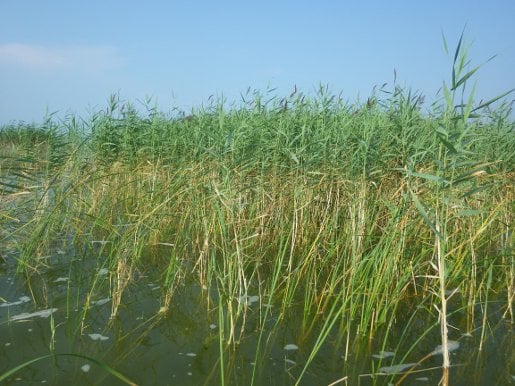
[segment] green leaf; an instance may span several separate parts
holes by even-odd
[[[443,29],[441,32],[444,48],[446,54],[448,55],[448,47],[447,42],[445,36],[443,32]]]
[[[444,136],[439,135],[438,137],[440,140],[445,146],[453,155],[458,154],[458,151],[451,142],[450,142],[446,139],[442,137]]]
[[[456,90],[456,89],[467,81],[481,66],[480,65],[471,70],[465,75],[455,84],[453,86],[451,89],[452,91]]]
[[[473,101],[475,93],[477,83],[475,82],[472,90],[470,93],[468,101],[466,105],[465,110],[463,114],[463,120],[465,123],[468,119],[472,110],[473,105]]]
[[[463,31],[460,37],[455,53],[453,61],[452,78],[452,90],[456,89],[456,76],[457,78],[456,71],[456,65],[458,57],[460,54],[464,31]],[[458,76],[459,76],[462,66],[458,66]],[[462,62],[464,58],[462,56]]]
[[[290,157],[296,164],[300,164],[298,157],[291,151],[289,151]]]
[[[409,172],[408,174],[411,176],[412,176],[420,178],[427,180],[436,182],[441,183],[448,182],[442,177],[426,173]]]
[[[424,221],[435,235],[441,240],[443,240],[442,234],[437,230],[435,225],[430,219],[428,214],[423,205],[420,201],[417,195],[410,189],[410,193],[414,204],[419,213],[422,217]]]
[[[52,356],[53,355],[47,355],[39,357],[36,358],[23,363],[7,371],[2,374],[0,374],[0,382],[1,382],[6,379],[13,374],[25,367],[40,360],[48,358]]]
[[[490,105],[491,104],[503,98],[508,95],[514,91],[515,91],[515,88],[514,88],[496,97],[491,99],[488,101],[481,104],[477,107],[473,109],[472,108],[472,112],[476,111]]]
[[[462,31],[455,53],[453,63],[454,61],[454,65],[455,64],[459,55],[463,38],[464,32],[465,31]]]
[[[449,90],[444,81],[443,88],[444,98],[445,98],[447,106],[449,110],[453,108],[453,99],[450,90]]]
[[[470,196],[483,190],[485,190],[493,185],[494,184],[484,184],[486,185],[482,185],[469,190],[459,197],[463,199],[464,198],[470,197]]]

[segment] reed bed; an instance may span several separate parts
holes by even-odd
[[[397,322],[400,307],[422,308],[436,320],[446,314],[445,301],[459,290],[469,332],[476,328],[477,305],[493,297],[503,299],[506,317],[513,322],[513,294],[512,215],[515,154],[514,126],[508,104],[489,110],[490,103],[475,105],[454,100],[466,83],[458,74],[445,93],[444,103],[422,113],[423,97],[397,87],[378,90],[365,104],[349,104],[322,87],[314,98],[297,92],[284,99],[256,92],[244,96],[242,105],[228,107],[222,99],[208,107],[168,117],[150,108],[145,114],[113,95],[106,110],[83,122],[71,117],[61,121],[52,116],[41,126],[13,125],[0,130],[1,165],[0,243],[16,249],[18,271],[28,276],[51,267],[54,240],[62,240],[109,272],[106,278],[96,277],[91,283],[82,320],[86,319],[90,298],[102,286],[107,286],[112,300],[111,317],[116,317],[135,274],[155,269],[161,277],[161,307],[155,313],[164,318],[173,306],[182,285],[194,283],[204,291],[206,312],[218,311],[220,320],[221,379],[224,383],[224,351],[236,347],[249,331],[260,331],[258,354],[265,351],[270,320],[277,325],[300,309],[301,341],[312,342],[307,367],[331,331],[348,342],[351,336],[372,336]],[[255,299],[260,309],[258,318],[249,316]]]

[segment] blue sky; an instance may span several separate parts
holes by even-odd
[[[224,96],[230,100],[238,100],[248,87],[263,91],[274,86],[278,96],[287,95],[295,85],[308,95],[321,83],[350,101],[367,99],[374,85],[393,82],[393,72],[396,68],[398,84],[426,95],[426,100],[433,100],[443,81],[449,81],[451,60],[444,52],[441,34],[445,33],[450,49],[454,48],[464,27],[467,40],[471,43],[470,60],[478,65],[497,53],[496,58],[481,68],[478,74],[477,99],[488,99],[515,87],[515,1],[511,0],[355,1],[267,1],[193,1],[140,1],[5,0],[0,3],[0,124],[16,121],[39,122],[47,112],[58,111],[58,117],[73,112],[85,117],[105,107],[110,94],[119,93],[122,98],[136,103],[151,95],[161,111],[167,113],[175,107],[187,111],[208,101],[209,95]]]

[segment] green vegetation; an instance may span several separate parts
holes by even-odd
[[[108,277],[94,276],[84,301],[83,322],[86,318],[92,296],[107,285],[112,299],[111,317],[116,317],[136,273],[159,272],[161,280],[161,308],[155,310],[158,317],[165,319],[184,283],[202,288],[207,312],[215,310],[219,319],[219,381],[230,383],[228,355],[251,330],[259,333],[253,379],[259,376],[259,356],[266,352],[269,334],[295,311],[302,331],[297,343],[309,347],[308,361],[298,376],[297,384],[330,334],[336,331],[345,346],[353,336],[374,336],[396,324],[401,310],[413,305],[413,312],[425,312],[442,329],[443,351],[447,344],[446,303],[450,290],[460,291],[468,333],[476,328],[477,304],[487,307],[490,298],[503,301],[506,317],[513,321],[514,262],[511,249],[515,152],[514,125],[508,103],[490,110],[491,101],[477,104],[466,88],[475,69],[467,73],[466,56],[459,44],[455,57],[451,84],[443,87],[443,103],[423,113],[421,96],[397,87],[378,91],[364,104],[350,105],[322,87],[314,98],[297,92],[285,98],[249,93],[242,106],[228,108],[222,100],[207,108],[169,118],[150,108],[145,115],[113,95],[106,111],[100,112],[87,121],[49,119],[41,126],[13,125],[0,130],[0,244],[16,249],[18,272],[29,277],[52,266],[53,240],[64,240],[81,254],[95,260],[93,266],[108,269]],[[257,319],[249,314],[259,308]]]

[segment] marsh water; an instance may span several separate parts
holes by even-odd
[[[118,371],[138,385],[219,385],[223,380],[230,385],[292,385],[296,383],[315,344],[318,333],[306,334],[301,324],[302,304],[297,309],[294,302],[285,320],[277,321],[273,305],[255,295],[242,299],[248,308],[245,332],[235,344],[224,349],[222,359],[219,342],[220,330],[216,291],[202,288],[194,281],[182,285],[174,295],[169,311],[159,315],[162,295],[159,286],[160,269],[153,268],[135,273],[133,282],[124,293],[117,317],[110,318],[112,301],[109,290],[111,273],[105,268],[101,249],[96,256],[86,255],[56,244],[52,254],[46,257],[49,267],[31,275],[15,273],[16,257],[14,250],[4,248],[0,269],[0,374],[36,358],[50,354],[75,354],[81,356],[55,356],[39,360],[15,372],[4,381],[8,385],[105,385],[124,384],[102,365]],[[399,313],[396,324],[383,334],[376,334],[372,337],[343,335],[338,327],[334,327],[301,378],[301,385],[385,385],[399,380],[390,374],[406,367],[414,370],[402,383],[412,385],[437,385],[441,376],[441,357],[438,353],[439,329],[427,316],[416,317],[416,298]],[[460,309],[462,302],[460,293],[452,297],[450,322],[451,362],[450,378],[452,385],[508,385],[514,383],[513,356],[513,328],[508,318],[503,318],[506,302],[488,298],[488,308],[478,304],[476,329],[467,332],[467,319]],[[266,306],[269,310],[268,330],[263,335],[256,321]],[[167,253],[164,247],[152,253],[159,254]],[[225,373],[221,378],[221,359]],[[434,352],[419,364],[412,365]],[[92,282],[97,283],[93,292]]]

